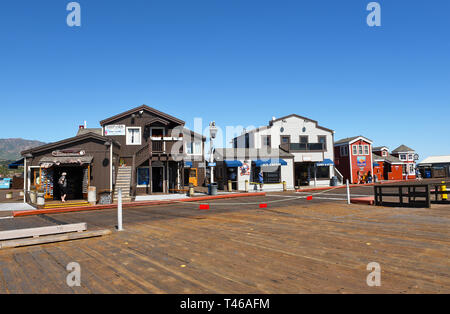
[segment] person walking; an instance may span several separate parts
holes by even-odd
[[[370,170],[367,175],[367,183],[372,183],[372,175]]]
[[[61,200],[64,204],[66,202],[67,192],[67,177],[66,179],[67,173],[65,172],[63,172],[59,180],[58,181],[59,188],[60,188]]]
[[[263,189],[264,181],[263,173],[263,170],[261,169],[258,175],[259,182],[260,186],[260,191],[264,190]]]

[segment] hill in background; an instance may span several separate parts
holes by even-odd
[[[14,161],[21,158],[20,152],[27,149],[33,148],[39,146],[46,144],[39,141],[22,139],[20,138],[14,138],[12,139],[0,139],[0,161],[5,160]]]

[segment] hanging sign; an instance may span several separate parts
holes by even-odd
[[[57,157],[73,157],[82,156],[86,155],[85,150],[81,150],[77,149],[73,150],[68,149],[66,150],[57,150],[52,152],[52,156]]]
[[[125,129],[126,129],[125,125],[107,125],[106,127],[105,125],[104,134],[106,136],[125,136]]]

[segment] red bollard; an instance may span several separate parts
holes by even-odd
[[[209,204],[200,204],[199,209],[200,210],[208,210],[210,209]]]
[[[260,205],[259,203],[259,208],[267,208],[267,204],[265,203],[261,203]]]
[[[312,194],[311,196],[307,196],[306,200],[307,199],[309,201],[313,199],[313,198]]]

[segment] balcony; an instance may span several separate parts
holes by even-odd
[[[286,144],[282,144],[281,143],[280,148],[288,152],[321,152],[325,151],[324,143],[288,143]]]

